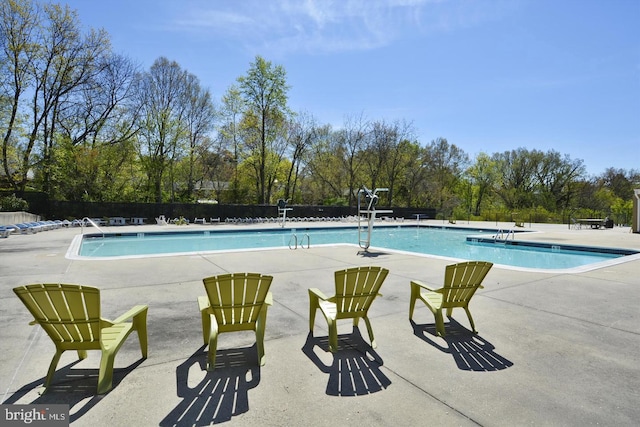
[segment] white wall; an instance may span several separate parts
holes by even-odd
[[[7,225],[21,223],[25,222],[29,222],[40,221],[40,216],[26,212],[0,212],[0,225]]]

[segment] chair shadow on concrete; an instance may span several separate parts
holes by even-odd
[[[303,353],[323,372],[329,374],[326,390],[326,395],[339,396],[355,396],[372,394],[387,388],[391,383],[390,379],[382,373],[381,368],[383,361],[380,357],[362,337],[358,328],[354,326],[352,334],[338,334],[338,351],[334,353],[329,352],[329,341],[328,336],[314,337],[310,332],[302,349]],[[332,362],[326,363],[321,359],[327,359],[332,358]],[[321,357],[316,352],[316,347],[321,351]]]
[[[214,371],[207,371],[207,356],[206,345],[201,347],[176,369],[177,395],[183,400],[158,424],[162,426],[180,426],[185,425],[194,426],[207,425],[229,421],[235,416],[249,411],[248,391],[258,385],[260,381],[260,369],[258,365],[256,344],[249,347],[228,349],[224,350],[218,349]]]
[[[435,323],[422,324],[418,324],[410,320],[415,335],[435,348],[445,353],[451,354],[460,370],[483,372],[503,370],[513,366],[513,362],[495,352],[495,347],[489,342],[478,334],[474,334],[472,331],[465,328],[458,322],[450,317],[449,321],[446,325],[447,332],[444,338],[438,336]],[[446,342],[446,346],[440,345],[442,341]]]
[[[97,380],[99,369],[71,369],[83,361],[77,360],[57,370],[52,382],[45,392],[43,387],[44,377],[23,386],[2,403],[7,404],[17,403],[22,404],[64,404],[69,405],[69,421],[73,423],[87,413],[109,393],[102,395],[97,395]],[[124,378],[145,360],[139,360],[124,368],[114,368],[113,375],[113,391]]]

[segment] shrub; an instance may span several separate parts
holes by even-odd
[[[28,211],[29,206],[27,201],[21,198],[16,197],[14,193],[12,195],[0,198],[0,211],[14,212],[17,211]]]

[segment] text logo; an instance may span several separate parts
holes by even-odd
[[[0,427],[26,426],[41,427],[67,427],[70,425],[69,416],[69,406],[62,404],[30,404],[20,405],[16,404],[6,405],[4,404],[0,406]]]

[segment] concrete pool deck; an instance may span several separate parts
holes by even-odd
[[[3,403],[69,404],[73,426],[142,426],[205,425],[227,421],[234,425],[425,425],[484,425],[488,426],[541,425],[636,425],[640,417],[637,390],[640,384],[640,258],[579,273],[554,273],[493,268],[470,306],[479,334],[472,335],[463,310],[455,311],[446,338],[435,337],[434,318],[425,306],[417,306],[413,325],[408,320],[409,281],[415,278],[439,287],[449,260],[374,250],[363,254],[357,247],[343,246],[190,255],[110,261],[69,260],[64,256],[79,227],[0,239],[0,343],[0,389]],[[135,304],[148,304],[149,358],[141,361],[136,334],[131,335],[116,357],[113,390],[104,396],[95,396],[100,352],[90,352],[88,358],[78,363],[75,351],[64,353],[49,392],[38,394],[55,348],[40,328],[27,325],[32,318],[11,290],[15,286],[41,282],[78,283],[101,288],[103,317],[115,318]],[[204,293],[202,277],[236,271],[253,271],[273,275],[274,305],[269,309],[265,341],[266,365],[257,367],[253,333],[223,334],[219,339],[218,369],[210,374],[200,368],[206,359],[196,298]],[[360,326],[362,334],[352,333],[350,321],[339,322],[340,350],[334,355],[327,352],[326,323],[321,315],[316,316],[315,337],[308,336],[308,288],[317,287],[329,295],[333,294],[333,271],[357,265],[379,265],[391,271],[369,313],[378,347],[370,350],[364,324]],[[628,228],[570,230],[566,225],[526,224],[527,240],[640,249],[640,234],[631,234]],[[105,227],[105,231],[273,227],[273,224]],[[455,225],[422,220],[422,224],[464,227],[509,228],[514,224],[459,222]],[[312,223],[308,226],[327,226],[332,223]]]

